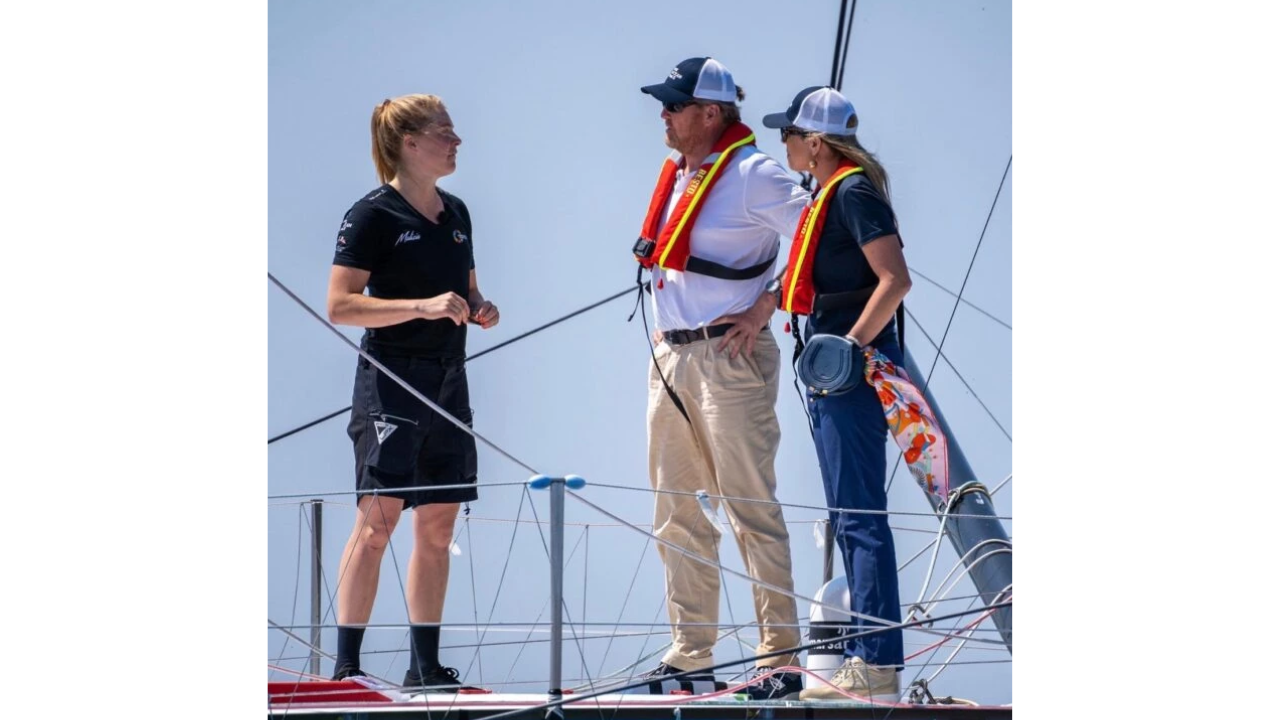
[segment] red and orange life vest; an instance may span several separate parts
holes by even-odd
[[[661,226],[661,220],[676,182],[679,153],[674,153],[664,161],[639,238],[633,250],[643,268],[651,269],[655,264],[665,269],[700,272],[699,265],[710,261],[700,261],[690,268],[690,236],[705,199],[723,174],[725,168],[739,149],[754,145],[755,135],[744,123],[736,123],[725,130],[712,149],[709,160],[700,167],[683,192],[665,225]]]
[[[813,265],[829,205],[828,199],[833,196],[843,180],[853,174],[864,171],[862,167],[843,162],[834,174],[820,190],[817,196],[806,208],[799,221],[791,246],[787,269],[781,284],[780,309],[799,315],[807,315],[812,313],[816,293],[813,282]]]

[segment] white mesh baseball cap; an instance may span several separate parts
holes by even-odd
[[[836,90],[825,86],[812,86],[801,91],[795,97],[791,105],[786,111],[767,115],[762,120],[763,126],[771,128],[782,128],[794,126],[807,131],[839,135],[853,134],[857,124],[856,112],[851,102]]]
[[[724,65],[709,57],[700,57],[685,60],[678,64],[662,83],[642,87],[641,91],[654,97],[664,103],[688,102],[695,99],[719,102],[734,102],[737,98],[735,82],[730,72]]]

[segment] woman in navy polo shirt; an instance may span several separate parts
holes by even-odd
[[[850,101],[830,87],[809,87],[797,94],[789,110],[764,117],[765,127],[780,128],[791,170],[811,173],[820,186],[796,233],[784,280],[774,286],[783,309],[810,315],[805,334],[820,333],[848,337],[854,344],[854,360],[861,361],[860,347],[871,346],[899,365],[903,360],[894,315],[911,284],[893,211],[890,206],[887,174],[876,158],[862,147],[855,135],[858,119]],[[887,504],[885,485],[887,422],[875,389],[860,377],[848,392],[823,396],[809,392],[809,410],[828,504],[831,508],[885,511]],[[887,514],[830,513],[843,558],[853,613],[900,623],[896,557]],[[901,630],[891,630],[848,641],[844,663],[833,675],[833,685],[858,695],[893,701],[899,700],[898,670],[904,663]],[[841,694],[820,683],[803,690],[801,698],[841,698]],[[852,623],[855,633],[884,626],[855,617]]]

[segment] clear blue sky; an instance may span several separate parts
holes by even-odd
[[[443,96],[463,140],[456,173],[440,184],[466,201],[474,220],[477,269],[483,291],[504,311],[498,329],[470,332],[471,353],[627,287],[635,279],[630,250],[665,150],[658,103],[637,91],[686,57],[709,54],[726,64],[747,93],[743,119],[759,131],[761,149],[784,159],[776,133],[760,127],[760,116],[786,107],[797,89],[829,81],[838,2],[600,2],[350,2],[277,0],[269,5],[269,270],[315,308],[321,309],[337,226],[349,204],[378,184],[369,155],[369,115],[383,98],[422,91]],[[859,1],[843,88],[859,110],[863,141],[886,163],[911,268],[953,290],[960,290],[1011,150],[1011,10],[1008,3],[947,0],[906,3]],[[477,361],[469,368],[478,431],[545,473],[577,473],[591,481],[647,488],[644,412],[648,350],[638,321],[626,323],[631,303],[621,300]],[[355,353],[273,287],[268,287],[269,431],[273,435],[349,404]],[[945,352],[1002,425],[1012,433],[1012,332],[962,304],[946,337]],[[341,417],[269,447],[269,494],[344,491],[352,488],[352,452]],[[979,478],[994,487],[1012,471],[1012,445],[944,363],[930,384]],[[487,618],[511,538],[511,525],[474,521],[452,575],[445,622],[472,621],[469,563],[474,562],[478,616]],[[615,621],[645,540],[625,529],[599,528],[590,531],[586,620]],[[1011,171],[964,289],[964,298],[1012,324]],[[784,435],[777,463],[781,501],[823,505],[816,459],[789,368],[784,368],[778,407]],[[306,574],[293,615],[299,512],[282,505],[270,508],[268,616],[277,623],[307,622]],[[534,621],[547,593],[546,561],[533,526],[522,526],[493,619],[509,622]],[[992,703],[1012,702],[1011,665],[955,665],[934,683],[942,692]],[[821,556],[811,533],[815,510],[788,509],[797,591],[812,595],[821,580]],[[661,569],[650,547],[623,620],[660,623]],[[955,300],[919,277],[906,304],[936,341],[943,336]],[[647,494],[587,488],[587,497],[636,523],[651,521]],[[406,615],[396,572],[388,555],[372,623],[404,623]],[[326,515],[326,569],[333,574],[353,516],[342,504]],[[474,517],[513,518],[520,491],[495,487],[472,506]],[[481,482],[521,482],[528,473],[481,446]],[[924,496],[902,469],[889,495],[891,510],[927,512]],[[747,584],[729,577],[721,619],[752,617]],[[517,652],[507,646],[486,649],[481,657],[486,683],[504,680]],[[532,680],[546,677],[546,645],[526,649],[511,679]],[[568,566],[567,600],[581,620],[583,547]],[[406,664],[402,654],[369,654],[367,669],[397,679]],[[370,630],[365,651],[405,648],[403,631]],[[641,643],[619,640],[604,664],[609,671],[635,660]],[[903,601],[915,600],[926,566],[924,557],[902,573]],[[926,370],[934,357],[918,326],[908,321],[907,343]],[[900,563],[932,539],[926,532],[897,532]],[[958,660],[1008,659],[1003,647],[962,652]],[[608,521],[570,501],[567,518],[574,522]],[[730,534],[720,548],[726,567],[743,568]],[[1013,481],[995,499],[1001,515],[1013,515]],[[393,545],[402,569],[410,548],[407,523]],[[786,358],[792,346],[779,313],[773,325]],[[605,641],[590,641],[590,672],[597,673]],[[937,529],[930,518],[894,520],[902,528]],[[946,544],[933,582],[957,560]],[[471,654],[446,650],[445,663],[466,667]],[[474,634],[446,631],[444,644],[474,642]],[[577,678],[578,653],[566,649],[566,675]],[[716,652],[720,661],[740,656],[727,641]],[[271,658],[280,653],[280,635],[267,633]],[[918,648],[924,635],[908,634],[908,654]],[[545,496],[535,495],[540,516],[546,518]],[[291,642],[285,656],[306,654]],[[967,580],[953,592],[971,594]]]

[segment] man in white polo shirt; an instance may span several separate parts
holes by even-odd
[[[752,131],[741,122],[737,102],[744,96],[727,69],[714,59],[702,57],[682,61],[662,83],[641,88],[662,103],[667,145],[675,150],[662,167],[635,253],[642,266],[651,270],[657,346],[649,383],[648,430],[651,483],[655,490],[655,535],[691,553],[718,561],[719,531],[704,514],[697,498],[660,491],[697,492],[766,502],[723,502],[749,573],[763,584],[793,591],[788,533],[781,508],[776,503],[774,462],[781,434],[775,412],[781,354],[767,323],[778,304],[773,272],[782,234],[791,237],[809,196],[778,163],[757,149]],[[712,667],[720,598],[720,571],[661,544],[674,644],[650,678]],[[761,634],[757,655],[800,645],[795,599],[763,585],[752,585],[753,597]],[[763,700],[797,695],[802,685],[799,673],[775,673],[772,668],[798,664],[796,655],[760,659],[750,694]],[[684,681],[714,681],[711,672],[682,675]]]

